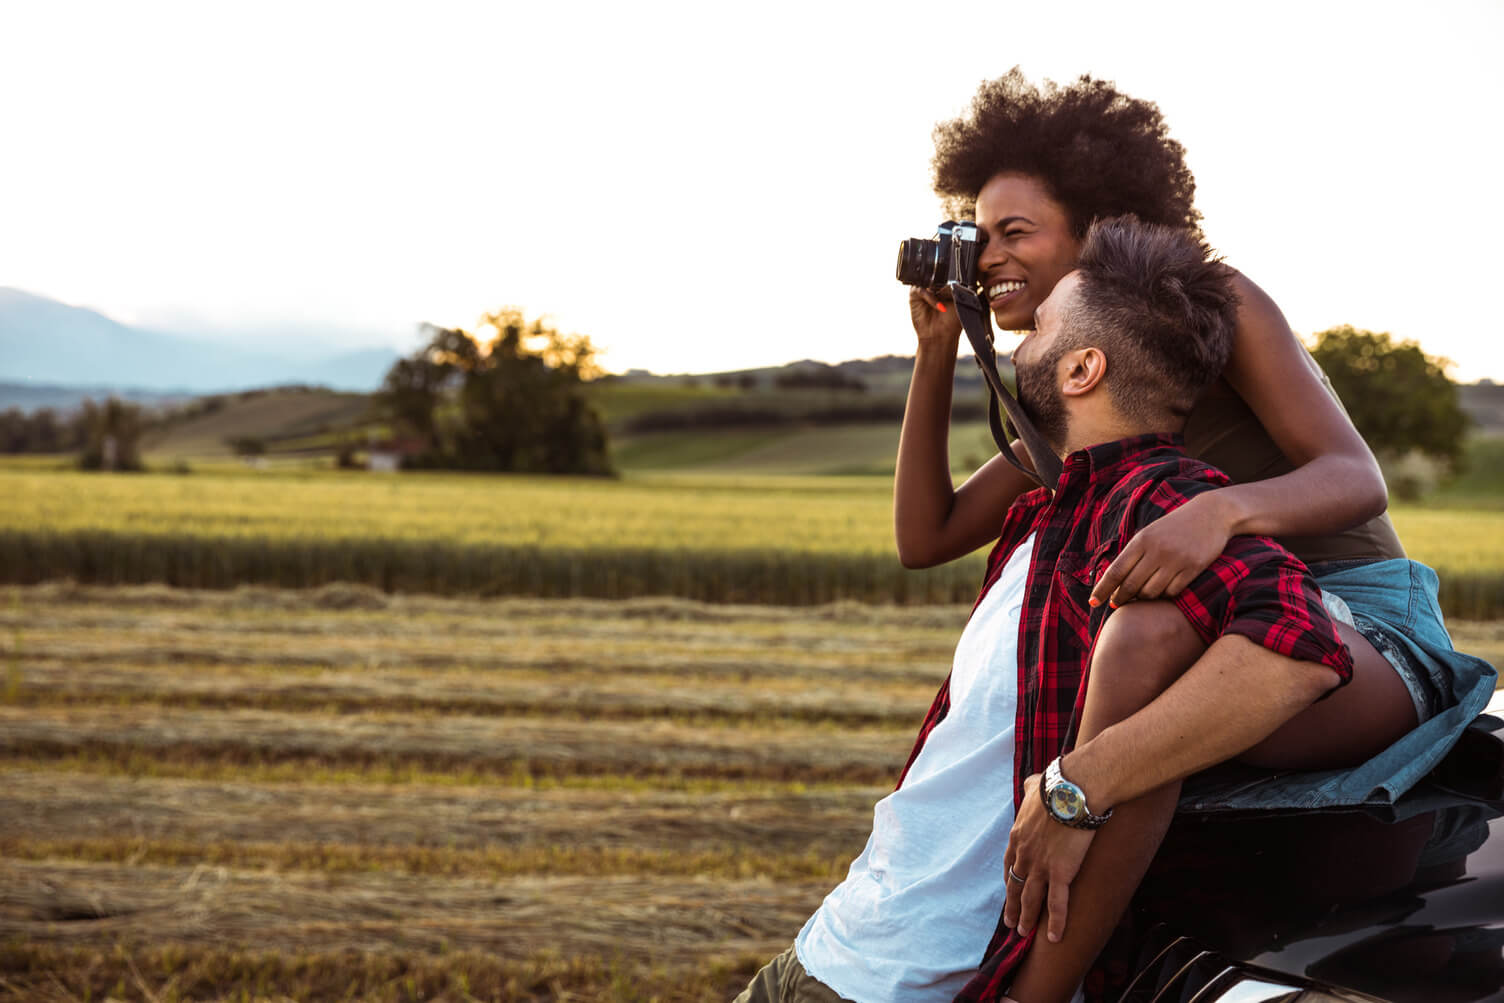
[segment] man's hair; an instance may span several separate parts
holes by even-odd
[[[1180,143],[1170,138],[1157,105],[1123,95],[1113,83],[1084,76],[1064,88],[1047,80],[1042,88],[1031,84],[1016,66],[1005,76],[982,84],[966,116],[935,126],[934,185],[952,219],[971,218],[978,193],[992,177],[1001,172],[1017,172],[1037,177],[1069,214],[1073,235],[1080,239],[1095,218],[1131,214],[1143,220],[1197,230],[1201,215],[1193,206],[1195,185]]]
[[[1087,232],[1079,264],[1075,301],[1065,319],[1073,346],[1098,345],[1108,356],[1106,387],[1119,411],[1150,428],[1163,427],[1167,420],[1184,420],[1203,390],[1219,376],[1231,353],[1238,299],[1233,283],[1234,271],[1212,254],[1203,237],[1180,227],[1150,224],[1129,216],[1096,221]]]

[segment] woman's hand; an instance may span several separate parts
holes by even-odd
[[[1092,830],[1072,828],[1049,817],[1040,796],[1041,775],[1035,774],[1025,780],[1022,798],[1004,857],[1006,892],[1003,918],[1005,925],[1026,936],[1042,918],[1046,919],[1046,937],[1052,942],[1059,942],[1065,935],[1070,886],[1077,875],[1095,834]]]
[[[1170,598],[1176,596],[1220,555],[1232,534],[1232,518],[1216,489],[1199,495],[1138,531],[1095,583],[1089,602],[1094,607],[1106,601],[1116,608],[1136,599]]]
[[[961,331],[961,325],[948,289],[936,294],[926,289],[910,287],[910,302],[911,318],[916,334],[921,342],[940,342],[957,339]]]

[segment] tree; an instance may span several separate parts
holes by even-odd
[[[78,463],[82,469],[133,471],[142,470],[143,466],[139,452],[139,438],[146,424],[140,407],[111,397],[102,405],[97,405],[91,400],[85,400],[78,419],[83,446]]]
[[[1376,334],[1346,325],[1318,333],[1313,355],[1328,376],[1357,428],[1381,461],[1395,460],[1415,451],[1442,461],[1454,470],[1460,467],[1468,418],[1459,403],[1456,386],[1446,375],[1447,360],[1427,357],[1415,342],[1394,342],[1386,332]]]
[[[489,339],[463,330],[424,326],[429,342],[412,356],[393,365],[377,398],[395,422],[421,437],[428,447],[419,464],[454,468],[547,473],[610,474],[606,433],[602,419],[586,397],[585,382],[600,375],[588,337],[562,335],[538,319],[529,324],[520,309],[506,308],[484,316],[479,326]]]

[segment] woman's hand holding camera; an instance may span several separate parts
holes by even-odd
[[[961,332],[961,324],[948,290],[943,290],[938,294],[919,287],[910,287],[910,308],[913,325],[920,342],[956,342]]]

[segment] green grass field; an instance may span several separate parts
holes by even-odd
[[[848,598],[872,601],[964,601],[975,592],[981,557],[925,572],[904,571],[892,553],[890,480],[880,476],[778,476],[742,474],[641,474],[614,480],[433,474],[378,475],[308,471],[238,471],[171,476],[105,476],[22,466],[0,471],[0,577],[18,583],[65,577],[108,584],[161,581],[190,586],[226,587],[242,583],[305,586],[345,580],[397,591],[603,597],[666,594],[710,600],[803,603]],[[1504,615],[1504,510],[1400,505],[1391,514],[1413,557],[1439,569],[1448,613],[1482,619]]]

